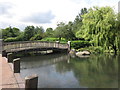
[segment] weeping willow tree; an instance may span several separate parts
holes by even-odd
[[[119,53],[120,51],[120,13],[118,13],[116,22],[116,26],[117,34],[116,32],[117,36],[116,39],[116,43]]]
[[[119,23],[120,23],[114,11],[111,7],[100,7],[102,8],[96,7],[94,7],[89,9],[88,13],[84,14],[83,17],[83,21],[82,19],[83,24],[81,30],[79,30],[76,34],[77,37],[80,38],[85,38],[86,40],[90,40],[93,44],[93,46],[101,46],[105,49],[103,50],[109,50],[111,47],[115,52],[116,53],[118,49],[119,51],[119,39],[120,41],[119,35],[120,31],[119,27]]]

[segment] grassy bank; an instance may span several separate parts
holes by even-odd
[[[91,52],[92,53],[114,53],[114,50],[112,49],[108,50],[104,50],[103,47],[99,46],[95,47],[96,46],[89,46],[91,47],[87,47],[76,49],[76,51],[82,51],[86,50]],[[120,53],[120,51],[119,51],[116,53]]]

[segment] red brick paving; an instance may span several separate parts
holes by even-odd
[[[2,85],[2,63],[1,61],[2,57],[1,59],[2,55],[0,53],[0,85]],[[2,89],[2,86],[0,86],[0,90]]]
[[[7,62],[7,58],[3,57],[0,56],[0,70],[2,70],[2,74],[0,74],[0,77],[2,77],[2,82],[0,82],[0,88],[20,88],[20,86],[24,87],[24,83],[20,77],[20,75],[18,73],[14,74],[10,64]]]

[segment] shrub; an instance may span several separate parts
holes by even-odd
[[[21,34],[20,35],[16,37],[16,41],[24,41],[24,36],[25,35]]]
[[[55,41],[59,41],[59,40],[59,38],[44,38],[40,41],[48,41],[52,42]],[[63,38],[61,38],[61,41],[59,42],[61,42],[65,43],[67,41]]]
[[[7,42],[11,42],[18,41],[17,37],[10,37],[8,38],[7,38],[3,41]]]
[[[83,41],[77,40],[79,41],[72,41],[71,43],[71,47],[77,49],[86,47],[91,46],[91,43],[88,41]]]
[[[103,53],[103,47],[99,46],[95,47],[96,46],[88,46],[90,47],[82,48],[78,49],[78,51],[82,51],[86,50],[91,52],[92,53]]]
[[[43,37],[39,34],[37,34],[29,39],[32,41],[35,40],[41,40],[42,38]]]
[[[98,46],[93,48],[94,50],[94,52],[99,52],[97,53],[103,52],[103,48],[101,46]]]
[[[58,41],[60,39],[56,38],[45,38],[41,40],[45,41]]]

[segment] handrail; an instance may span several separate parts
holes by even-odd
[[[54,42],[42,41],[20,41],[18,42],[11,42],[7,43],[9,42],[4,42],[2,43],[3,49],[4,50],[6,50],[17,49],[17,50],[22,48],[26,49],[33,48],[44,48],[42,47],[46,48],[44,47],[49,48],[53,48],[64,49],[68,49],[69,47],[69,45],[64,43],[63,44],[58,42]]]
[[[57,43],[55,42],[49,41],[51,42],[47,41],[17,41],[15,42],[2,42],[2,44],[8,44],[19,43],[24,42],[22,43],[34,42],[40,42],[53,43]],[[67,44],[65,43],[59,43],[62,44]]]

